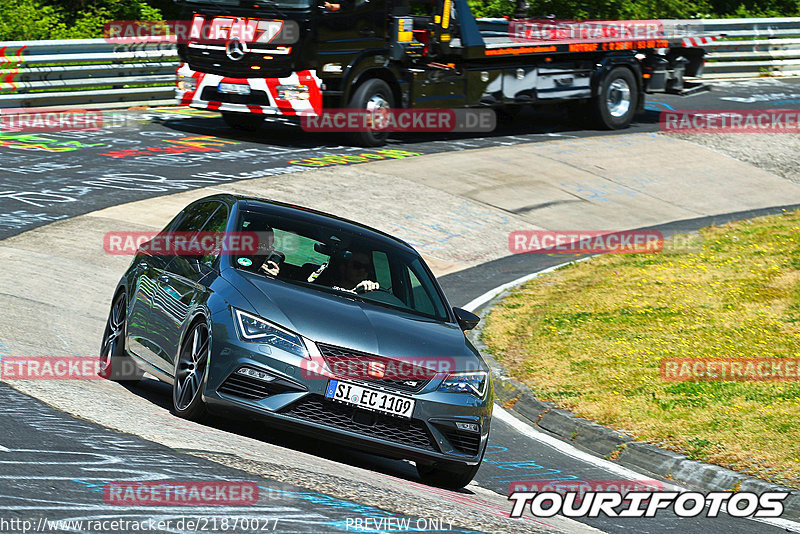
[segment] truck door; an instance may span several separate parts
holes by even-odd
[[[340,6],[338,10],[326,9],[322,7],[324,2],[319,2],[317,42],[320,66],[331,63],[340,65],[343,71],[356,55],[366,50],[386,48],[387,44],[386,0],[329,0],[331,4]]]

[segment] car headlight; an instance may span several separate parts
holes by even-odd
[[[487,372],[479,371],[473,372],[451,373],[443,382],[439,387],[439,391],[443,391],[457,393],[470,393],[479,397],[483,397],[486,391],[488,380]]]
[[[234,308],[234,313],[240,338],[245,341],[264,343],[268,344],[280,349],[302,357],[308,357],[308,352],[301,338],[297,335],[277,325],[255,315]]]

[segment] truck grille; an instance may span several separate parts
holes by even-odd
[[[346,380],[382,385],[395,389],[412,392],[421,391],[435,375],[435,371],[404,361],[357,351],[350,349],[327,344],[317,343],[319,350],[330,369],[339,377]],[[375,362],[385,366],[386,372],[384,378],[373,378],[365,372],[371,362]]]
[[[316,395],[308,395],[281,411],[284,415],[338,429],[346,430],[370,437],[431,451],[437,450],[424,424],[417,420],[404,420],[371,412],[354,407],[350,407],[325,400]]]
[[[284,58],[269,60],[262,60],[258,54],[251,53],[245,55],[240,61],[232,61],[227,58],[224,51],[201,51],[188,47],[185,51],[190,68],[195,71],[237,78],[249,78],[253,77],[266,78],[274,78],[289,77],[292,71],[290,60]],[[251,69],[254,66],[259,66],[258,70]]]

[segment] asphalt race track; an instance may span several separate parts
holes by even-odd
[[[212,525],[227,517],[237,517],[259,525],[254,530],[313,532],[343,529],[349,516],[362,515],[410,520],[415,524],[418,518],[407,518],[372,507],[338,499],[287,484],[271,482],[194,456],[177,454],[172,449],[140,439],[122,435],[91,423],[63,416],[37,401],[21,394],[2,384],[0,394],[4,408],[0,423],[7,432],[3,439],[2,470],[3,489],[0,512],[6,521],[30,521],[41,531],[61,530],[47,526],[46,520],[62,520],[66,530],[79,521],[134,520],[172,525],[163,531],[182,532],[180,520],[190,515],[173,506],[121,506],[104,502],[103,482],[109,480],[195,480],[200,472],[205,480],[233,481],[251,481],[259,484],[259,504],[245,507],[211,506],[191,509],[191,516],[205,518]],[[468,532],[453,528],[457,532]]]
[[[332,155],[349,156],[369,153],[362,161],[380,160],[380,151],[342,145],[336,134],[310,134],[293,125],[276,124],[262,129],[257,136],[245,136],[228,128],[217,114],[188,108],[164,108],[155,110],[126,112],[115,115],[112,123],[118,126],[95,131],[30,134],[0,133],[2,164],[0,171],[0,238],[7,237],[49,222],[118,204],[178,191],[250,178],[296,172],[327,166],[358,163],[322,163],[312,159]],[[556,108],[536,111],[525,111],[511,123],[500,123],[498,129],[490,136],[406,134],[393,138],[386,149],[426,154],[611,134],[616,133],[582,129],[568,121],[568,117]],[[625,133],[659,131],[659,112],[677,109],[800,109],[800,82],[793,80],[767,79],[726,83],[714,86],[713,90],[685,97],[662,95],[648,98],[645,111]]]
[[[155,431],[138,432],[134,414],[129,421],[116,422],[114,428],[127,428],[128,434],[68,414],[0,383],[0,519],[179,518],[183,515],[275,519],[276,532],[356,531],[348,520],[365,517],[410,521],[414,532],[580,531],[582,524],[557,519],[512,521],[500,517],[511,508],[505,499],[511,481],[581,480],[643,480],[653,478],[559,442],[496,407],[490,444],[475,483],[459,494],[421,487],[410,464],[353,452],[234,421],[212,421],[201,433],[168,414],[169,387],[149,379],[130,391],[119,387],[102,392],[130,404],[131,413],[143,405],[159,415],[158,421],[174,421],[157,436],[175,435],[175,442],[156,437]],[[49,132],[35,135],[0,133],[0,239],[25,239],[20,233],[105,208],[200,188],[226,187],[247,180],[315,169],[371,168],[361,162],[394,160],[399,166],[417,156],[529,143],[620,135],[620,132],[586,131],[568,123],[559,110],[526,111],[490,136],[400,135],[382,150],[343,146],[334,134],[306,135],[296,127],[279,123],[248,137],[226,127],[218,115],[180,108],[128,111],[120,115],[118,126],[94,132]],[[249,480],[259,484],[259,504],[244,509],[193,509],[184,513],[168,507],[122,508],[105,504],[100,483],[110,480]],[[647,109],[624,134],[658,132],[658,112],[672,109],[800,109],[800,83],[774,79],[719,84],[713,91],[687,97],[661,96],[648,100]],[[453,305],[466,305],[487,291],[528,274],[572,259],[571,257],[507,255],[474,262],[439,278]],[[666,513],[654,519],[580,519],[583,524],[606,532],[726,532],[727,533],[800,531],[800,522],[768,522],[726,517],[681,519]],[[668,233],[779,211],[781,208],[800,205],[800,195],[750,210],[739,209],[713,216],[680,216],[673,224],[652,225]],[[285,460],[285,474],[260,466],[252,457],[247,462],[228,452],[238,444],[262,444],[251,455],[279,464]],[[21,339],[0,330],[0,355],[16,355]],[[388,493],[397,492],[409,502],[400,505]],[[209,444],[201,448],[188,445],[195,438]],[[368,532],[384,532],[373,524]],[[104,317],[106,309],[91,310]]]

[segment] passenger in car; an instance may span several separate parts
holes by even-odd
[[[257,272],[261,274],[267,274],[275,277],[279,276],[281,263],[285,260],[285,255],[274,248],[274,230],[267,223],[252,222],[247,227],[247,232],[255,232],[258,236],[258,250],[256,254],[248,257],[253,263],[245,268],[252,272]]]

